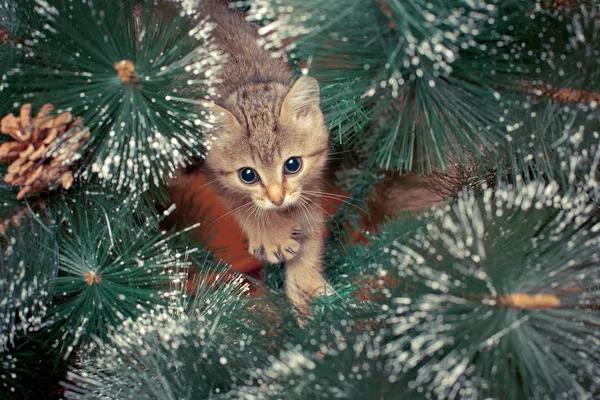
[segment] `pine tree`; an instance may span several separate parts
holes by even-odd
[[[258,0],[231,3],[259,25],[263,46],[288,58],[298,74],[309,74],[319,79],[338,177],[337,185],[349,195],[332,220],[324,263],[336,293],[313,302],[311,319],[301,326],[282,292],[281,268],[268,268],[266,293],[260,298],[248,297],[248,280],[217,262],[209,251],[187,237],[188,229],[164,231],[162,222],[174,209],[167,206],[165,184],[184,166],[202,159],[209,142],[210,115],[207,108],[226,55],[219,52],[211,38],[212,24],[195,12],[198,1],[108,0],[13,1],[0,2],[0,145],[2,258],[0,270],[0,392],[5,399],[58,397],[72,399],[221,399],[597,398],[600,390],[600,224],[598,176],[600,163],[600,3],[596,1],[442,0]],[[374,232],[362,232],[367,243],[351,243],[351,231],[361,230],[378,185],[388,185],[388,177],[414,172],[433,179],[430,189],[449,197],[436,208],[419,215],[399,211]]]

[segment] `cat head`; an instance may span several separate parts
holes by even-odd
[[[282,210],[299,203],[304,191],[317,190],[326,164],[328,153],[328,134],[319,105],[320,101],[319,87],[315,78],[301,77],[290,90],[282,84],[265,83],[253,84],[239,90],[224,101],[225,108],[215,105],[213,109],[215,132],[207,156],[207,165],[213,172],[219,187],[238,202],[253,203],[261,209]]]

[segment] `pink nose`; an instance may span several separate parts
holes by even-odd
[[[281,198],[275,199],[270,199],[270,200],[273,204],[277,206],[281,206],[284,200],[284,199],[282,196]]]

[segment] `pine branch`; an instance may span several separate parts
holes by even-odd
[[[597,59],[600,49],[598,38],[600,34],[600,2],[594,0],[583,2],[578,1],[562,2],[552,7],[541,8],[534,15],[535,19],[543,23],[543,32],[523,38],[527,49],[541,49],[536,52],[531,51],[522,55],[535,65],[535,73],[531,84],[549,84],[556,88],[565,88],[600,93],[600,76]]]
[[[45,318],[51,305],[53,285],[53,279],[58,269],[58,260],[50,249],[57,245],[51,231],[47,232],[36,220],[23,212],[18,221],[19,229],[14,226],[5,227],[0,265],[0,321],[0,391],[10,399],[20,399],[29,394],[34,390],[28,382],[32,379],[36,379],[38,374],[42,374],[42,370],[39,366],[39,359],[31,353],[31,347],[27,342],[27,338],[45,327]]]
[[[518,186],[536,180],[557,181],[565,192],[577,188],[590,192],[596,199],[598,192],[597,176],[600,159],[596,130],[600,119],[598,111],[585,106],[566,104],[560,101],[550,101],[542,99],[531,103],[527,109],[507,115],[516,123],[511,125],[507,137],[509,143],[505,154],[498,153],[490,155],[490,163],[497,166],[496,173],[498,179],[510,182]]]
[[[239,318],[248,301],[240,295],[247,290],[241,278],[227,275],[225,269],[206,266],[200,272],[200,276],[213,271],[219,274],[211,287],[207,287],[205,279],[196,281],[191,300],[173,304],[173,309],[158,311],[150,310],[135,320],[129,320],[120,328],[108,337],[109,342],[97,344],[96,357],[85,357],[79,369],[70,374],[66,395],[68,399],[121,398],[156,399],[189,398],[206,398],[227,388],[231,383],[244,378],[238,374],[242,369],[265,360],[266,354],[260,351],[261,338],[248,336],[250,329]],[[249,351],[254,357],[246,357]]]
[[[59,275],[54,281],[56,296],[46,318],[48,326],[44,333],[47,340],[53,343],[61,355],[68,355],[81,344],[86,344],[95,337],[105,339],[108,333],[120,326],[123,320],[139,315],[143,309],[161,305],[166,306],[169,299],[171,278],[168,271],[185,271],[191,263],[184,254],[180,253],[175,245],[178,234],[168,236],[158,230],[158,220],[137,221],[132,205],[122,202],[123,196],[118,196],[114,199],[108,199],[104,196],[82,195],[71,200],[70,204],[55,205],[50,217],[54,221],[62,221],[61,230],[56,239],[60,246],[57,250],[59,259]],[[194,254],[195,249],[187,249],[188,254]]]
[[[438,211],[433,222],[407,245],[392,245],[390,249],[398,267],[397,276],[400,281],[409,281],[414,287],[407,293],[400,290],[385,318],[389,325],[387,348],[389,371],[401,379],[407,396],[416,395],[417,391],[445,398],[496,396],[519,398],[566,396],[584,397],[593,395],[599,376],[597,367],[599,351],[594,343],[598,331],[597,312],[587,307],[600,301],[595,280],[600,263],[595,250],[599,241],[594,232],[599,224],[591,215],[595,208],[585,194],[559,196],[557,184],[546,185],[532,184],[515,192],[504,188],[485,191],[479,200],[467,193],[448,211]]]
[[[8,73],[7,83],[16,101],[27,99],[37,105],[52,103],[60,110],[69,110],[82,117],[92,134],[88,151],[88,174],[95,173],[111,186],[139,191],[161,184],[194,157],[202,156],[202,131],[209,125],[205,106],[213,92],[212,87],[223,58],[210,37],[211,26],[205,20],[198,21],[173,13],[159,13],[152,1],[141,1],[136,15],[133,0],[100,2],[73,2],[61,0],[45,7],[37,7],[34,0],[26,0],[19,8],[21,14],[33,14],[37,16],[26,32],[32,48],[31,54]],[[127,78],[123,65],[133,74]]]

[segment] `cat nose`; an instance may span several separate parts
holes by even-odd
[[[272,203],[277,206],[280,206],[284,201],[285,195],[281,186],[277,185],[269,185],[267,188],[268,197],[271,202]]]
[[[275,199],[271,199],[271,201],[274,205],[279,206],[283,203],[284,199],[282,196],[281,198]]]

